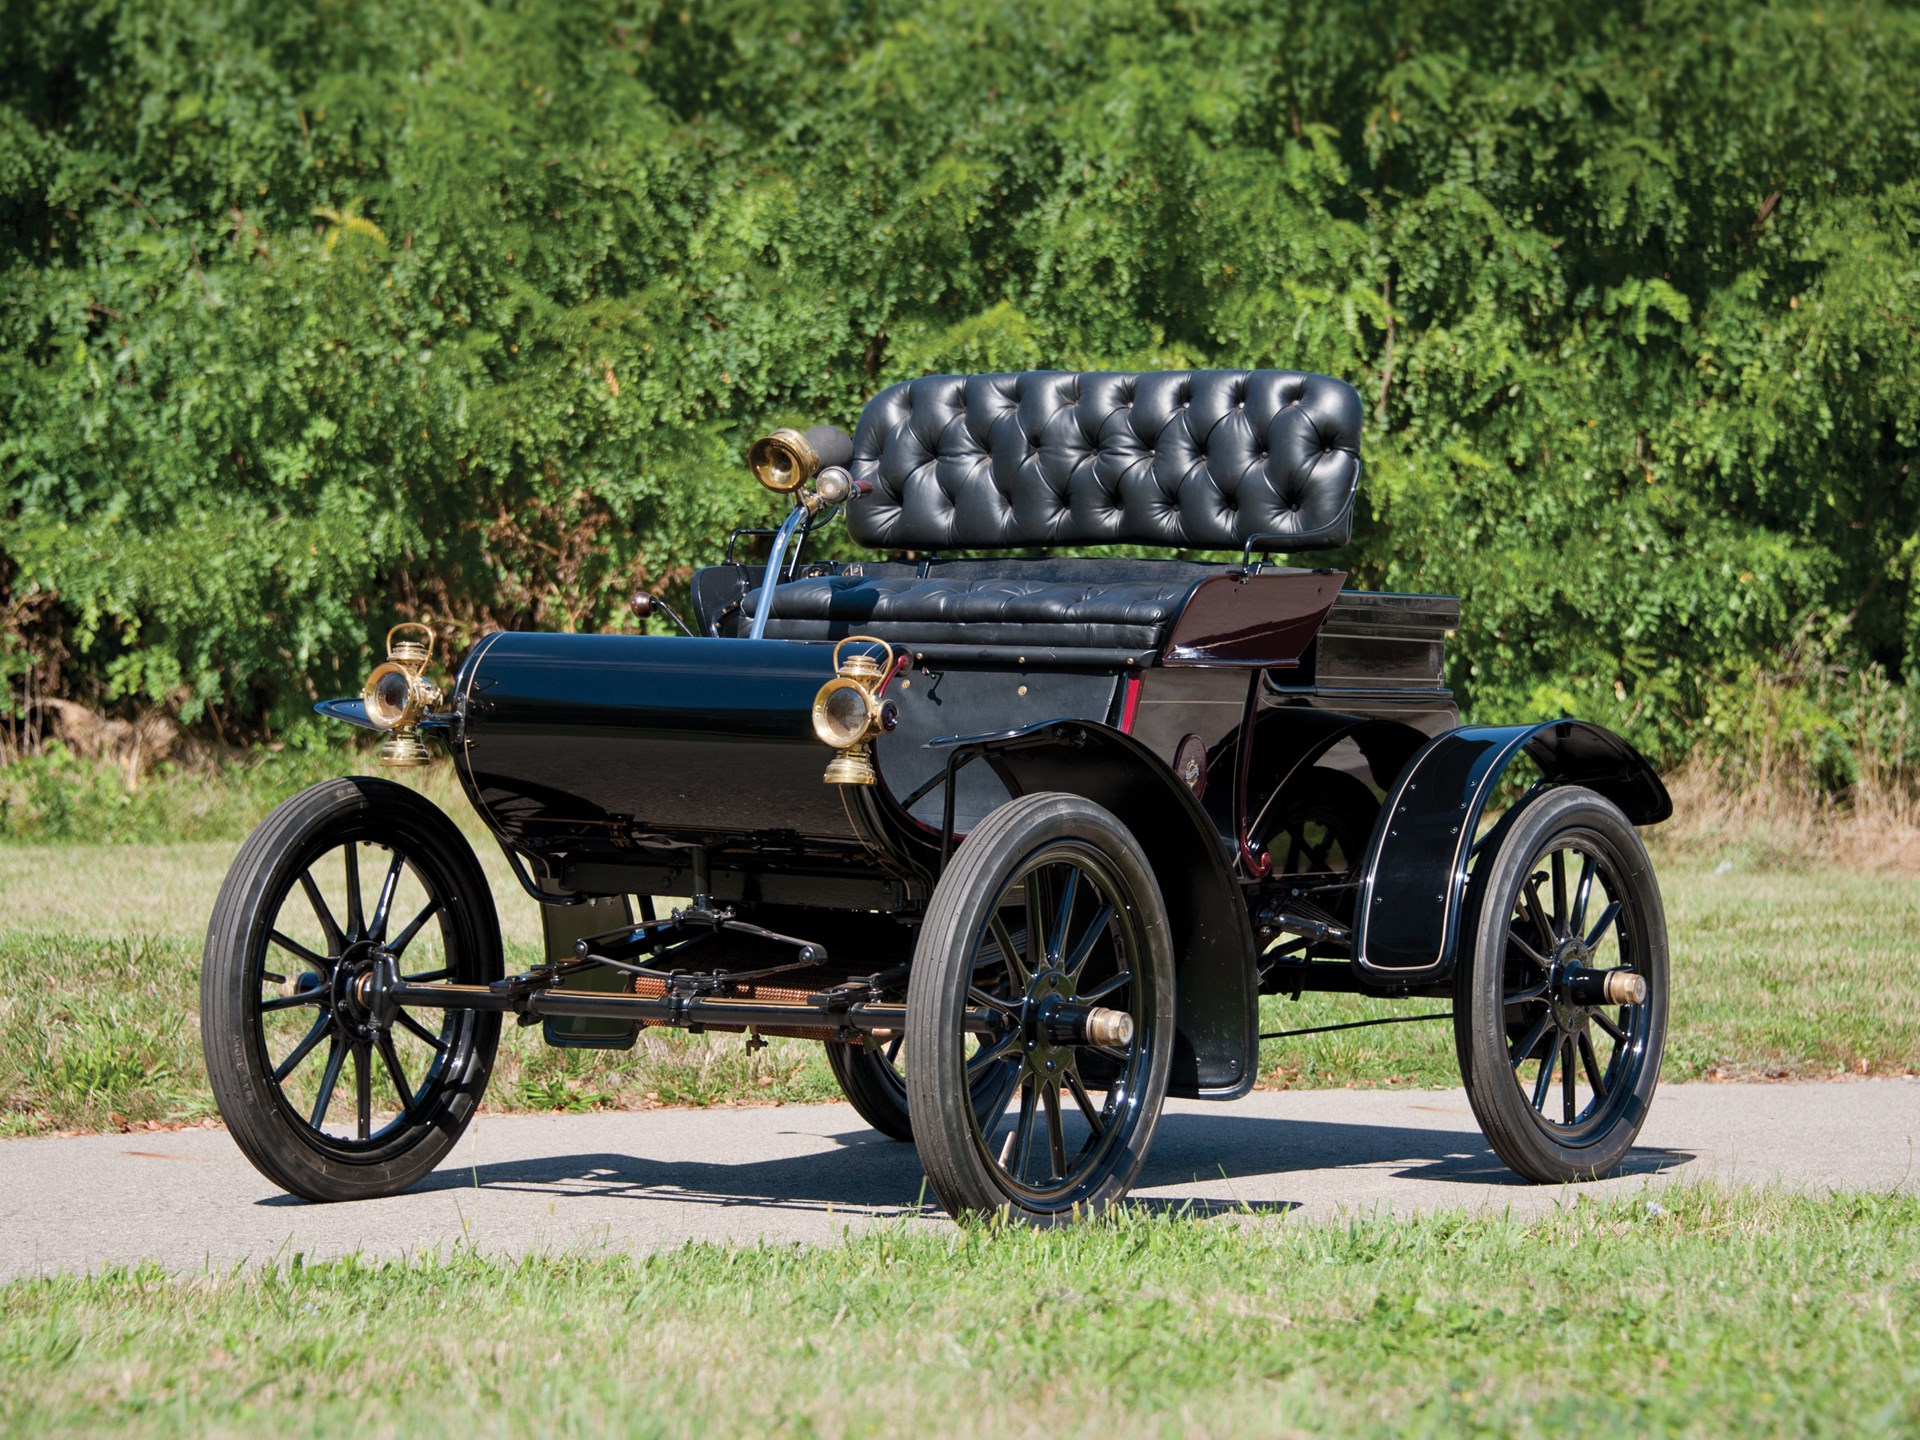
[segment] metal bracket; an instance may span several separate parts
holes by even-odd
[[[819,943],[776,932],[736,918],[731,909],[711,907],[697,898],[696,903],[673,911],[669,918],[584,937],[575,943],[575,953],[581,965],[597,965],[662,982],[670,995],[701,995],[816,966],[829,958],[826,948]],[[794,960],[747,970],[702,972],[660,968],[658,962],[680,954],[721,932],[730,932],[796,948]],[[653,963],[640,963],[639,956]]]

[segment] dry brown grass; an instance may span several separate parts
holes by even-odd
[[[1691,764],[1667,778],[1676,811],[1672,820],[1645,833],[1657,859],[1672,857],[1694,864],[1713,859],[1784,868],[1836,868],[1858,872],[1920,874],[1920,798],[1899,787],[1869,777],[1856,784],[1844,802],[1821,794],[1813,786],[1779,775],[1770,783],[1731,783],[1722,771],[1708,764]]]

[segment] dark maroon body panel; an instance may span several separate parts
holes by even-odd
[[[1347,578],[1339,571],[1253,574],[1226,573],[1201,581],[1174,622],[1161,661],[1166,666],[1222,666],[1290,669],[1299,667]]]

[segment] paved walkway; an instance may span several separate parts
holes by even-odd
[[[444,1166],[414,1191],[389,1200],[320,1207],[287,1198],[251,1169],[222,1130],[0,1142],[0,1278],[155,1258],[171,1270],[221,1269],[293,1255],[402,1254],[468,1242],[489,1253],[581,1247],[652,1250],[696,1239],[828,1242],[853,1228],[919,1215],[911,1223],[946,1224],[931,1205],[921,1206],[922,1174],[913,1149],[870,1132],[844,1104],[574,1116],[483,1116]],[[1572,1189],[1526,1186],[1505,1170],[1486,1148],[1460,1091],[1262,1092],[1227,1105],[1172,1102],[1136,1198],[1151,1207],[1279,1207],[1306,1218],[1344,1210],[1545,1209],[1580,1194],[1632,1193],[1682,1177],[1827,1188],[1920,1188],[1920,1080],[1663,1087],[1639,1146],[1618,1178]]]

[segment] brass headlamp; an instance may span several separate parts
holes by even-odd
[[[833,653],[836,675],[822,686],[812,706],[812,721],[817,737],[840,752],[829,764],[824,775],[825,783],[871,785],[877,778],[871,756],[871,740],[883,730],[891,730],[898,721],[895,706],[880,699],[880,691],[893,668],[895,656],[890,644],[872,637],[852,636],[839,642]],[[883,661],[867,650],[842,659],[842,650],[856,644],[879,648],[886,655]]]
[[[769,490],[783,494],[789,493],[805,485],[820,468],[820,457],[806,435],[792,428],[781,428],[753,442],[748,451],[748,464],[756,480]]]
[[[750,470],[758,482],[776,494],[791,495],[812,516],[848,500],[854,492],[855,486],[847,467],[853,459],[853,441],[844,430],[830,424],[818,424],[804,431],[783,427],[751,443],[747,457]]]
[[[431,757],[416,728],[423,714],[442,703],[442,691],[423,676],[433,651],[434,637],[430,627],[416,622],[404,622],[387,632],[387,659],[370,674],[361,693],[368,720],[376,728],[391,732],[378,753],[381,765],[403,768],[425,765]]]

